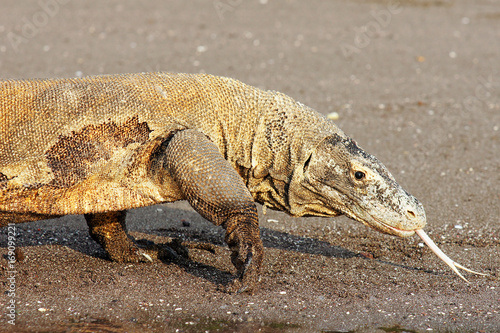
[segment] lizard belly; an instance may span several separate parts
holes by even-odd
[[[58,216],[73,214],[81,214],[124,210],[184,199],[175,182],[165,169],[151,174],[151,154],[161,141],[157,142],[150,141],[142,145],[132,144],[124,148],[114,148],[107,158],[103,159],[89,160],[79,159],[78,163],[52,163],[50,168],[44,160],[26,162],[18,165],[1,168],[0,191],[0,212],[12,212],[18,214],[37,214]]]
[[[174,191],[168,191],[163,187],[159,187],[150,180],[141,180],[131,188],[113,180],[105,179],[100,175],[94,175],[82,182],[68,188],[59,188],[49,185],[44,185],[37,188],[10,188],[0,191],[0,214],[7,216],[11,213],[29,215],[34,214],[55,216],[124,210],[179,200],[181,196]]]

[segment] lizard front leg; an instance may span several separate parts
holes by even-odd
[[[176,133],[169,142],[163,156],[165,165],[186,199],[201,215],[210,221],[225,228],[226,232],[225,240],[232,252],[232,261],[238,271],[238,277],[228,289],[230,291],[250,291],[254,289],[260,279],[260,270],[263,258],[263,247],[259,231],[257,209],[252,197],[242,179],[228,161],[223,158],[216,145],[209,140],[206,136],[195,130],[188,129]]]

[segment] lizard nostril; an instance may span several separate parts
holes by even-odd
[[[407,210],[407,215],[411,218],[415,218],[416,216],[416,215],[413,211],[409,210]]]

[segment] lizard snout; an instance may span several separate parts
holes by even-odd
[[[426,217],[424,209],[422,204],[415,199],[415,204],[411,207],[407,207],[405,216],[406,218],[406,229],[411,230],[415,230],[422,229],[426,224]]]

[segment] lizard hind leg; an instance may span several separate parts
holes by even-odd
[[[128,236],[125,221],[126,211],[113,211],[109,212],[90,214],[85,214],[84,216],[89,227],[89,233],[94,240],[102,246],[112,261],[121,262],[144,262],[151,261],[157,257],[157,251],[142,249]]]

